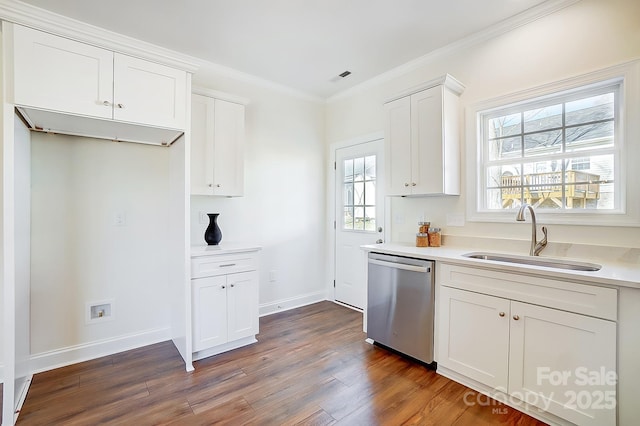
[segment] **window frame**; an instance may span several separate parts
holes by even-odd
[[[515,218],[513,210],[490,210],[484,208],[487,195],[485,169],[488,144],[484,144],[484,118],[498,112],[502,115],[526,105],[526,109],[535,108],[537,103],[548,102],[554,98],[567,102],[574,96],[581,97],[619,84],[614,107],[616,116],[614,131],[614,147],[602,149],[614,153],[614,169],[615,203],[614,208],[605,210],[585,209],[536,209],[536,214],[542,223],[552,223],[578,225],[629,226],[640,226],[640,191],[633,191],[633,182],[640,180],[640,174],[631,159],[640,157],[640,125],[634,122],[638,122],[640,97],[640,61],[633,61],[628,63],[587,74],[480,102],[467,108],[466,157],[468,167],[466,179],[467,187],[467,220],[474,222],[513,222]],[[565,158],[572,157],[576,154],[561,153]],[[536,157],[530,157],[524,162],[536,161]]]

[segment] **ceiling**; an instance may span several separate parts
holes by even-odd
[[[63,15],[277,83],[318,98],[326,98],[466,37],[486,29],[531,8],[554,0],[251,0],[23,0],[23,2]],[[336,76],[348,69],[352,74],[344,79]]]

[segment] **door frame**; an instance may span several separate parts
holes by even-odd
[[[332,143],[329,145],[327,156],[328,160],[327,169],[326,202],[327,207],[325,215],[326,219],[326,240],[327,244],[326,251],[326,275],[325,279],[327,284],[325,289],[326,299],[337,303],[335,297],[334,284],[336,267],[336,249],[335,245],[336,241],[336,230],[334,226],[338,219],[336,215],[335,174],[336,150],[375,141],[380,139],[384,140],[384,132],[380,131],[353,138]],[[384,207],[384,220],[382,237],[385,242],[389,240],[390,236],[390,204],[388,198],[383,193]],[[385,164],[381,164],[383,168]]]

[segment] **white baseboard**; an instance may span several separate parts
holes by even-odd
[[[324,290],[319,292],[311,293],[295,297],[267,303],[265,304],[261,304],[259,308],[259,315],[264,316],[300,307],[327,300],[326,293]]]
[[[34,374],[77,363],[157,343],[169,340],[171,339],[169,328],[161,328],[148,330],[142,332],[120,336],[114,338],[77,345],[59,349],[52,351],[31,355],[30,360],[31,370]]]

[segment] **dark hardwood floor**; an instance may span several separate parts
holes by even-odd
[[[478,399],[485,404],[465,404],[478,401],[476,393],[427,369],[423,366],[364,341],[362,314],[329,302],[321,303],[261,318],[259,343],[196,362],[194,372],[186,373],[179,354],[170,341],[34,375],[29,393],[18,420],[18,425],[89,425],[102,424],[147,425],[167,424],[176,425],[244,424],[275,425],[291,424],[322,425],[338,424],[343,425],[537,425],[542,423],[513,409],[495,402],[489,405],[484,397]]]

